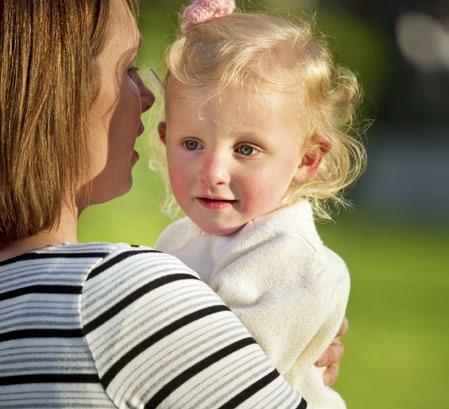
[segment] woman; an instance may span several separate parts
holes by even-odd
[[[2,159],[0,167],[0,408],[23,408],[127,408],[131,407],[194,408],[232,407],[281,408],[306,407],[306,402],[285,383],[236,318],[220,300],[195,274],[174,258],[147,248],[103,243],[75,244],[78,215],[90,204],[104,202],[127,192],[132,184],[131,171],[138,157],[133,148],[135,140],[143,130],[139,115],[151,107],[155,98],[141,81],[132,65],[140,43],[131,0],[80,0],[76,1],[4,0],[0,6],[0,146]],[[338,368],[335,358],[329,367],[331,372]],[[342,351],[338,344],[330,353]]]

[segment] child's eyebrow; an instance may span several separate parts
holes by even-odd
[[[232,134],[240,139],[256,140],[260,140],[264,139],[263,136],[258,133],[257,133],[250,131],[243,131],[245,130],[240,131],[236,130],[238,131],[233,131]]]

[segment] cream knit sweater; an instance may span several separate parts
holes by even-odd
[[[323,245],[316,230],[310,206],[305,200],[254,220],[232,235],[216,236],[204,233],[187,218],[180,219],[167,227],[160,236],[156,246],[159,250],[173,254],[198,273],[232,310],[249,330],[260,345],[271,358],[279,371],[305,398],[314,409],[341,409],[346,407],[340,395],[323,383],[322,370],[313,365],[334,338],[343,320],[349,294],[349,275],[345,264],[340,257]]]

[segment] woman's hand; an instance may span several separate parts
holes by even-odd
[[[315,364],[316,366],[321,367],[326,367],[323,376],[325,384],[329,386],[333,385],[336,381],[338,377],[340,361],[341,361],[344,355],[344,347],[339,337],[344,334],[348,330],[349,324],[347,318],[345,318],[338,332],[336,337],[331,344],[323,354],[319,360]]]

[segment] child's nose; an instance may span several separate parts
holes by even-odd
[[[230,177],[229,166],[226,159],[221,155],[211,155],[205,159],[201,171],[200,179],[204,183],[208,185],[221,185],[226,184],[230,182]]]

